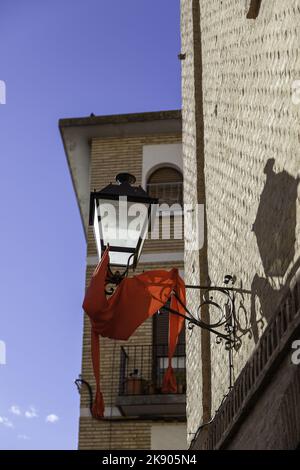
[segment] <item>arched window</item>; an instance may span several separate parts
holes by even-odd
[[[156,170],[152,173],[148,179],[147,186],[147,190],[148,194],[152,197],[158,198],[160,204],[165,203],[169,205],[173,204],[178,203],[182,205],[183,201],[183,178],[181,173],[177,170],[171,167],[163,167]]]

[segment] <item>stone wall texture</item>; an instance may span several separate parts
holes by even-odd
[[[298,405],[300,389],[300,371],[299,366],[291,364],[289,355],[280,365],[278,372],[270,381],[268,388],[263,392],[257,404],[254,408],[252,413],[247,416],[242,426],[233,437],[227,447],[228,450],[277,450],[296,449],[299,444],[300,428],[300,410]],[[260,419],[263,415],[264,419]]]
[[[182,64],[184,190],[185,203],[205,202],[206,211],[207,261],[207,273],[212,282],[221,286],[225,273],[237,276],[236,286],[253,290],[251,295],[244,298],[245,315],[240,311],[241,332],[244,344],[234,355],[234,371],[237,376],[257,343],[261,334],[299,265],[300,246],[299,235],[299,182],[300,106],[295,90],[300,77],[300,0],[262,0],[257,19],[247,19],[247,14],[253,2],[249,0],[181,0],[181,17],[182,53],[186,55]],[[206,377],[206,389],[203,390],[203,371],[208,365],[199,359],[201,344],[199,332],[193,331],[187,335],[188,393],[188,439],[191,440],[206,415],[200,397],[209,405],[211,399],[211,416],[216,411],[228,389],[228,356],[223,346],[215,344],[212,337],[210,354],[211,389],[210,396]],[[188,282],[198,284],[202,267],[197,253],[185,253],[185,275]],[[197,296],[189,294],[189,307],[196,308]]]

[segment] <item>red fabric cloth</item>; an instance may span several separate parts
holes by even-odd
[[[102,418],[104,414],[104,403],[100,385],[100,358],[99,335],[120,340],[127,340],[140,325],[164,306],[171,296],[171,307],[184,315],[184,308],[172,293],[175,292],[185,306],[185,286],[177,271],[174,267],[171,271],[159,270],[149,271],[133,277],[123,279],[111,297],[107,298],[105,292],[105,287],[109,257],[109,253],[107,248],[94,272],[83,302],[83,309],[90,318],[92,333],[91,342],[93,367],[96,383],[96,395],[93,407],[93,417]],[[175,376],[172,367],[172,358],[175,352],[178,338],[183,326],[184,319],[174,314],[169,314],[169,364],[163,380],[162,392],[167,393],[176,393],[177,387]]]

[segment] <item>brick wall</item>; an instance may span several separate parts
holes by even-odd
[[[151,445],[151,427],[149,422],[140,422],[134,421],[124,422],[120,421],[114,422],[109,422],[99,421],[89,418],[81,417],[80,422],[79,449],[97,450],[102,449],[106,450],[111,449],[150,449]]]
[[[293,81],[300,79],[299,36],[300,0],[263,0],[256,20],[246,18],[251,2],[231,0],[181,0],[181,13],[182,52],[187,56],[182,62],[183,128],[183,143],[185,202],[195,201],[195,189],[198,185],[198,200],[204,199],[206,205],[208,274],[213,283],[220,285],[226,273],[237,275],[237,284],[253,290],[252,299],[243,301],[248,317],[242,321],[247,332],[243,339],[243,346],[234,356],[236,377],[253,349],[294,273],[299,266],[299,172],[299,124],[300,106],[293,103],[292,96]],[[188,357],[188,430],[190,440],[203,418],[199,398],[203,378],[199,363],[199,337],[194,331],[188,339],[187,351]],[[212,397],[212,415],[219,406],[228,386],[227,354],[222,346],[216,345],[212,337],[211,359]],[[185,254],[185,270],[187,281],[198,283],[201,274],[195,254]],[[196,299],[190,295],[190,306],[195,307]],[[210,400],[202,391],[203,399]],[[202,369],[207,366],[203,361]]]

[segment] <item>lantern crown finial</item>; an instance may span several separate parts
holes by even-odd
[[[135,183],[136,181],[136,180],[135,176],[129,173],[123,172],[125,173],[119,173],[116,177],[116,181],[120,184],[127,183],[131,185]]]
[[[135,176],[125,172],[119,173],[116,177],[117,184],[111,183],[100,191],[92,192],[90,196],[90,213],[89,222],[94,228],[95,239],[98,253],[100,259],[108,244],[110,247],[110,265],[117,266],[130,267],[135,268],[140,255],[143,244],[146,238],[154,211],[153,208],[158,203],[158,199],[150,197],[142,187],[133,185],[136,180]]]

